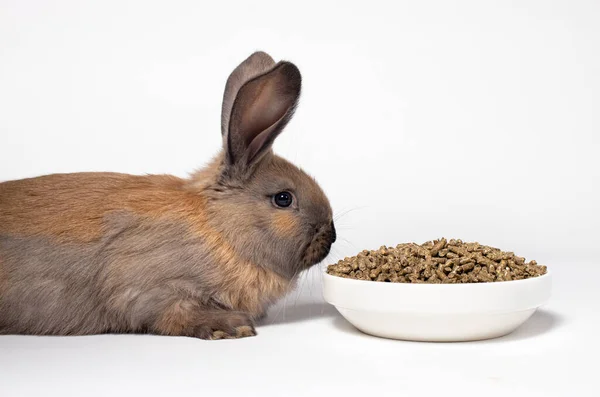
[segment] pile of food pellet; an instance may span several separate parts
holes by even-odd
[[[517,256],[512,252],[504,252],[499,249],[475,243],[465,243],[459,239],[447,240],[443,238],[421,244],[411,243],[399,244],[395,248],[383,246],[378,250],[364,250],[354,257],[342,259],[336,264],[327,266],[327,274],[354,279],[403,283],[474,283],[519,280],[544,275],[547,271],[546,266],[538,265],[536,261],[526,262],[525,258]]]

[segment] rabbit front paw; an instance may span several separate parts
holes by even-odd
[[[212,314],[206,317],[203,322],[195,327],[194,332],[195,336],[201,339],[215,340],[222,339],[232,339],[255,336],[256,332],[251,318],[247,314],[240,312],[221,312]]]

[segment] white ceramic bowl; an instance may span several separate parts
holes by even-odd
[[[348,279],[324,273],[323,284],[323,292],[325,300],[336,307],[343,317],[357,328],[365,333],[381,337],[406,340],[439,342],[468,341],[494,338],[508,334],[524,323],[539,307],[549,300],[551,289],[551,274],[523,280],[483,283],[461,284],[418,284],[382,282]]]

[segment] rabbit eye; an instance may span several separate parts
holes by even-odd
[[[283,191],[273,195],[272,199],[274,204],[278,207],[284,208],[288,207],[292,204],[293,200],[293,197],[291,193],[286,191]]]

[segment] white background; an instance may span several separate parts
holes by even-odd
[[[428,388],[465,393],[485,390],[488,396],[521,390],[533,395],[584,395],[594,380],[581,362],[592,351],[597,353],[598,309],[591,304],[600,300],[591,280],[597,272],[600,178],[600,3],[596,1],[360,1],[356,2],[210,1],[34,1],[0,0],[0,181],[57,172],[104,171],[185,175],[204,164],[220,148],[220,108],[225,79],[235,66],[256,49],[295,63],[303,74],[303,97],[295,118],[275,145],[276,151],[314,174],[329,196],[338,219],[339,238],[329,262],[362,249],[445,236],[481,241],[537,260],[555,269],[556,293],[552,303],[515,336],[493,342],[452,345],[428,345],[385,341],[358,334],[320,300],[318,269],[309,274],[296,294],[274,310],[258,338],[209,344],[196,340],[142,336],[67,338],[0,337],[0,395],[40,395],[40,390],[76,395],[179,393],[207,395],[207,389],[250,395],[317,394],[327,386],[358,391],[380,386],[383,394]]]

